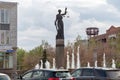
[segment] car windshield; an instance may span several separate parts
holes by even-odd
[[[65,78],[66,77],[70,77],[70,72],[66,71],[59,71],[57,72],[56,73],[56,77],[60,77]]]
[[[9,80],[6,76],[2,75],[0,75],[0,80]]]

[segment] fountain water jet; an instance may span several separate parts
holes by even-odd
[[[67,69],[71,68],[70,67],[69,55],[69,52],[67,50]]]
[[[48,61],[46,61],[45,66],[46,64],[46,69],[50,69],[50,62]]]
[[[88,67],[90,67],[90,63],[88,61],[87,66]]]
[[[43,64],[42,60],[40,61],[41,63],[40,69],[43,69]]]
[[[75,68],[75,64],[74,55],[74,50],[73,48],[72,57],[72,67],[70,68],[74,69]]]
[[[54,66],[56,65],[55,62],[55,58],[53,58],[53,69],[57,68]]]
[[[77,68],[80,68],[80,58],[79,51],[79,47],[78,45],[77,56]]]
[[[97,67],[97,59],[95,62],[95,67]]]
[[[40,68],[39,64],[36,64],[35,67],[35,69],[39,69]]]
[[[105,54],[104,52],[103,59],[103,67],[106,68],[106,61]]]
[[[115,60],[113,58],[112,61],[112,68],[116,68]]]

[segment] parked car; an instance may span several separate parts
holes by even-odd
[[[0,74],[0,80],[11,80],[9,76],[7,74],[1,73]]]
[[[105,69],[101,68],[90,68],[86,67],[88,68],[82,68],[76,69],[76,70],[72,72],[72,77],[76,78],[74,79],[77,80],[120,80],[120,78],[118,77],[114,77],[113,73],[114,75],[115,72],[114,71],[110,69],[107,69],[103,68]],[[118,73],[118,75],[119,75],[119,74]],[[111,78],[111,76],[112,76],[112,77]]]
[[[115,80],[120,80],[120,69],[108,69],[106,70],[107,74],[107,75],[110,79]]]
[[[21,75],[18,79],[19,80],[73,80],[73,78],[71,76],[69,71],[64,69],[32,69],[34,70],[30,70]]]

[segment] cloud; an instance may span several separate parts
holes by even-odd
[[[56,32],[54,24],[55,16],[57,13],[58,8],[62,9],[63,12],[66,5],[68,8],[68,12],[67,16],[71,16],[68,18],[64,17],[65,33],[65,41],[67,42],[68,40],[73,41],[74,41],[78,34],[83,38],[83,39],[87,37],[86,32],[85,32],[87,27],[98,27],[100,31],[100,34],[105,33],[106,29],[107,29],[110,27],[112,20],[119,21],[119,12],[114,6],[107,4],[106,0],[98,0],[100,1],[92,0],[94,1],[88,0],[75,0],[77,1],[69,0],[54,0],[56,1],[45,0],[39,1],[41,0],[34,0],[36,1],[32,1],[32,5],[30,2],[28,6],[30,7],[23,8],[21,5],[20,12],[20,16],[24,17],[23,20],[21,17],[20,23],[21,26],[25,26],[20,29],[21,32],[19,34],[23,36],[19,38],[19,41],[22,42],[24,41],[24,43],[18,45],[26,47],[25,46],[30,48],[29,46],[36,46],[41,43],[41,40],[47,40],[50,44],[55,45],[55,38]],[[32,44],[28,44],[31,43],[32,41]],[[32,50],[33,47],[31,47]],[[25,45],[22,44],[27,44]]]
[[[83,38],[83,39],[87,37],[86,32],[85,32],[87,27],[98,27],[100,31],[100,34],[105,33],[106,29],[107,29],[112,25],[118,26],[120,25],[119,21],[120,22],[119,0],[78,0],[4,0],[7,1],[14,1],[18,2],[18,46],[26,49],[29,50],[41,44],[41,40],[45,40],[47,41],[54,46],[55,46],[55,42],[56,30],[54,24],[55,17],[58,9],[61,9],[63,13],[65,7],[69,8],[68,9],[68,13],[64,19],[63,18],[64,22],[65,28],[64,26],[65,32],[65,39],[66,43],[69,39],[69,41],[74,41],[78,34],[79,35]],[[66,17],[69,16],[69,18]]]
[[[73,0],[75,1],[71,0],[55,0],[50,2],[53,3],[55,6],[60,7],[66,6],[71,7],[94,7],[98,6],[102,4],[106,4],[106,0],[96,0],[98,1],[94,0]]]
[[[120,0],[107,0],[107,2],[115,7],[120,11],[120,5],[119,7]]]
[[[69,29],[67,31],[67,36],[72,37],[74,37],[74,40],[76,38],[78,34],[83,38],[81,39],[85,39],[87,37],[86,32],[86,28],[91,27],[95,27],[99,28],[100,31],[99,34],[105,33],[106,30],[109,26],[109,22],[108,24],[103,22],[98,21],[95,19],[89,19],[87,20],[83,20],[83,21],[76,24],[71,25]]]
[[[55,33],[47,30],[47,29],[42,27],[37,29],[34,29],[30,27],[30,28],[24,31],[20,31],[18,32],[19,36],[18,34],[19,38],[18,36],[18,42],[20,46],[18,47],[24,46],[24,48],[30,49],[34,48],[34,47],[39,45],[39,43],[40,45],[42,40],[47,40],[51,42],[49,43],[54,43],[51,41],[50,40],[56,39],[50,35],[54,35],[55,37]],[[30,48],[27,48],[28,47]]]

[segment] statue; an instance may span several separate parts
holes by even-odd
[[[64,25],[62,20],[64,16],[64,14],[65,16],[67,12],[67,8],[65,8],[65,12],[62,14],[61,15],[61,10],[59,8],[58,13],[56,16],[55,24],[57,32],[56,40],[57,39],[64,39]]]

